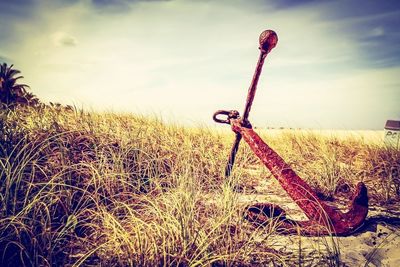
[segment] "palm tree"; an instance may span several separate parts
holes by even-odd
[[[16,82],[24,76],[19,76],[20,72],[19,70],[13,69],[13,65],[7,66],[7,63],[3,63],[0,67],[0,103],[8,107],[11,107],[19,103],[21,99],[24,99],[27,95],[26,88],[29,88],[29,86],[25,84],[19,84]]]

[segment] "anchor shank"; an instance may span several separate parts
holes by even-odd
[[[244,125],[248,124],[248,118],[251,108],[255,95],[259,78],[261,73],[265,58],[266,58],[267,54],[265,51],[261,50],[256,68],[253,77],[250,87],[249,87],[245,106],[242,119]]]
[[[278,41],[278,38],[275,32],[271,30],[265,30],[260,34],[259,41],[259,45],[260,53],[259,57],[250,87],[249,87],[245,106],[241,122],[243,126],[252,128],[250,122],[249,124],[248,118],[255,95],[259,79],[265,59],[267,55],[276,45]],[[225,170],[225,177],[229,177],[231,173],[233,166],[236,154],[238,150],[241,139],[241,135],[237,133],[231,151]]]

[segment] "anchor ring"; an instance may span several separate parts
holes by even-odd
[[[218,123],[221,123],[230,124],[230,120],[239,118],[239,112],[235,110],[229,110],[231,111],[223,110],[217,110],[213,115],[213,120]],[[217,117],[221,115],[225,115],[226,116],[225,120]]]

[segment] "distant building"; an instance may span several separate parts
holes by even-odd
[[[400,134],[400,121],[391,120],[387,120],[385,127],[385,142],[388,146],[393,147],[398,149],[399,148]]]

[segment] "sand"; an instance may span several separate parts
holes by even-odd
[[[371,206],[364,226],[359,230],[350,236],[346,237],[308,237],[292,235],[275,235],[268,237],[268,242],[271,242],[273,248],[279,251],[284,251],[288,253],[288,261],[307,266],[311,266],[320,265],[329,260],[328,255],[331,256],[331,261],[340,261],[340,266],[381,266],[396,267],[400,266],[400,209],[399,205],[393,205],[393,207],[383,208]],[[307,219],[303,213],[280,186],[274,178],[264,179],[255,184],[251,192],[242,191],[238,193],[238,201],[246,205],[258,202],[268,202],[276,204],[284,208],[290,218],[298,220],[303,220]],[[261,234],[260,241],[265,239]],[[340,208],[345,205],[339,205]]]

